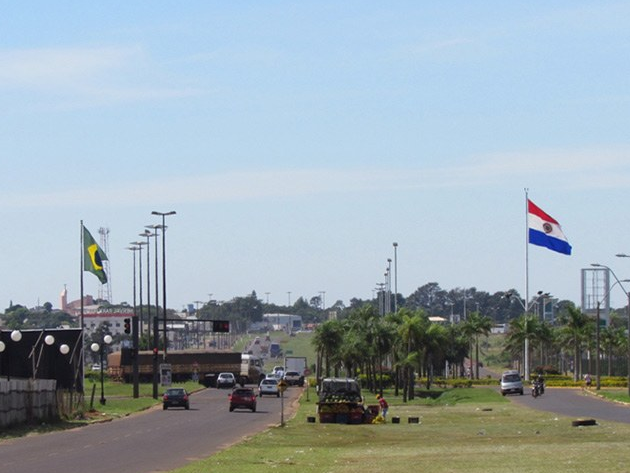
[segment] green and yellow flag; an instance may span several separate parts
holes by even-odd
[[[96,275],[102,284],[107,283],[107,276],[103,267],[103,261],[107,260],[107,256],[104,252],[98,245],[88,230],[83,225],[84,266],[84,271],[88,271]]]

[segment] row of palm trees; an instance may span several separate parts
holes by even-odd
[[[328,320],[317,327],[313,341],[317,354],[317,378],[336,376],[355,377],[363,373],[370,391],[382,393],[384,385],[391,379],[397,396],[402,389],[403,400],[413,399],[416,373],[427,380],[428,389],[436,376],[461,376],[468,371],[469,376],[479,379],[480,353],[482,343],[493,327],[492,319],[477,312],[469,313],[467,319],[457,324],[432,323],[424,309],[412,310],[403,307],[396,312],[381,316],[371,304],[352,311],[344,320]],[[515,366],[523,371],[525,359],[529,360],[531,367],[551,367],[562,372],[572,371],[575,382],[585,373],[593,373],[591,362],[595,357],[595,324],[593,319],[575,307],[568,307],[559,315],[556,326],[541,320],[537,315],[525,314],[511,321],[503,347],[505,366]],[[607,373],[611,376],[625,373],[616,373],[612,359],[626,359],[628,352],[628,340],[622,321],[613,316],[609,325],[600,332],[600,342],[603,359],[607,360]],[[586,362],[582,359],[589,351],[592,355]],[[523,356],[525,345],[529,349],[528,357]],[[471,364],[465,367],[466,358]]]
[[[585,374],[594,372],[592,364],[596,357],[596,325],[594,319],[575,307],[567,307],[559,316],[558,325],[552,325],[531,314],[526,314],[511,321],[505,348],[521,366],[525,359],[524,344],[527,338],[530,352],[528,358],[534,360],[532,366],[555,366],[559,371],[572,372],[575,382]],[[600,359],[606,363],[607,376],[626,374],[619,372],[625,364],[628,354],[628,338],[622,321],[613,315],[609,324],[600,331],[600,344],[601,350]],[[615,358],[624,361],[616,371],[614,362]],[[566,363],[567,357],[572,362]],[[586,353],[590,355],[584,360]]]
[[[353,311],[344,320],[329,320],[318,326],[313,339],[317,354],[317,378],[336,376],[356,377],[360,374],[365,374],[368,390],[382,393],[385,379],[384,370],[391,374],[396,396],[402,389],[403,401],[414,398],[415,373],[427,378],[427,388],[430,388],[435,376],[445,376],[448,365],[453,376],[465,372],[465,361],[470,352],[471,366],[474,354],[476,369],[470,368],[470,374],[479,377],[479,364],[480,338],[489,334],[493,325],[491,319],[476,312],[470,313],[464,322],[454,325],[433,324],[424,310],[420,309],[414,311],[404,308],[384,316],[379,315],[376,308],[370,304]]]

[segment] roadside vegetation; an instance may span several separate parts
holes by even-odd
[[[302,400],[295,416],[282,427],[272,427],[204,460],[193,463],[172,473],[232,472],[246,473],[267,470],[279,472],[355,472],[368,473],[422,471],[437,473],[465,472],[470,473],[506,472],[572,473],[578,471],[585,473],[627,473],[627,439],[630,434],[630,424],[609,423],[588,427],[573,427],[570,419],[517,406],[490,388],[464,388],[447,390],[437,399],[419,398],[404,403],[390,392],[384,392],[390,404],[389,416],[400,416],[400,423],[350,425],[310,423],[307,418],[315,415],[315,403]],[[419,417],[419,424],[407,423],[408,417]]]

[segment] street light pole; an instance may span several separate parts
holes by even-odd
[[[143,328],[143,309],[142,286],[142,246],[146,244],[146,242],[136,241],[129,244],[134,245],[138,248],[139,264],[138,274],[139,288],[138,292],[139,296],[139,332],[141,335]]]
[[[103,337],[103,340],[101,344],[94,342],[90,347],[93,352],[99,352],[100,360],[100,375],[101,393],[100,404],[105,406],[106,402],[104,391],[104,354],[105,346],[111,344],[113,339],[112,339],[111,335],[108,334]]]
[[[607,266],[595,263],[590,265],[596,267],[601,267],[606,269],[612,274],[616,281],[622,289],[626,295],[627,299],[627,303],[626,312],[628,317],[627,328],[628,332],[627,337],[627,342],[628,346],[627,351],[627,368],[628,372],[627,374],[628,394],[630,397],[630,292],[625,289],[622,282],[630,282],[628,279],[620,280],[618,278],[612,269]],[[625,258],[630,257],[630,255],[620,253],[615,255],[618,257]],[[612,286],[609,290],[609,293],[612,288]],[[599,303],[598,306],[599,309]]]
[[[163,230],[163,226],[159,224],[155,224],[144,227],[153,229],[154,243],[154,259],[155,295],[155,316],[150,322],[153,326],[153,358],[152,369],[153,387],[152,392],[154,400],[158,398],[158,362],[157,355],[159,351],[159,309],[158,258],[158,243],[159,229]]]
[[[146,243],[147,253],[146,251],[147,281],[146,285],[147,287],[147,329],[148,341],[150,344],[152,328],[151,330],[152,323],[150,304],[150,298],[151,294],[150,287],[150,237],[155,235],[148,230],[144,230],[146,231],[138,235],[146,237]],[[155,283],[157,286],[157,281]]]
[[[628,323],[627,328],[628,331],[627,336],[627,343],[628,347],[627,356],[627,371],[628,371],[627,375],[628,381],[627,380],[628,388],[628,394],[630,397],[630,292],[626,292],[627,298],[627,304],[626,311],[628,319]],[[617,257],[626,258],[630,258],[630,255],[621,253],[616,255]]]
[[[152,211],[152,215],[162,216],[162,269],[163,313],[164,350],[164,356],[163,360],[166,364],[167,358],[167,348],[168,344],[167,327],[166,286],[166,254],[165,249],[166,245],[165,236],[166,231],[165,218],[167,216],[176,215],[175,211],[164,212]]]
[[[397,294],[398,296],[397,281],[397,250],[398,244],[397,242],[393,242],[394,254],[394,312],[396,313],[398,309]]]
[[[630,297],[621,282],[630,282],[630,280],[626,280],[620,281],[612,269],[608,266],[596,263],[592,263],[591,266],[605,268],[612,274],[616,281],[613,285],[609,287],[602,299],[597,301],[596,320],[596,388],[598,391],[601,387],[600,364],[599,365],[600,354],[600,305],[609,295],[615,285],[619,284],[626,295],[628,295],[628,301],[630,304]],[[629,393],[630,391],[630,373],[628,374],[629,384]],[[630,353],[628,363],[630,369]],[[629,331],[630,329],[630,318],[629,320]],[[630,334],[628,336],[630,340]]]

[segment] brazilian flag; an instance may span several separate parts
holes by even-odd
[[[103,267],[103,261],[107,260],[107,257],[102,249],[98,245],[88,230],[83,226],[84,263],[84,271],[88,271],[96,275],[102,284],[107,283],[107,276]]]

